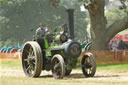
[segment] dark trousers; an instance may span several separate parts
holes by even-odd
[[[37,39],[37,41],[40,46],[42,51],[46,48],[45,47],[44,40],[42,39]]]
[[[43,39],[37,39],[37,41],[40,46],[42,51],[43,61],[43,66],[42,70],[44,70],[46,58],[45,55],[45,51],[43,51],[45,48],[45,44]]]

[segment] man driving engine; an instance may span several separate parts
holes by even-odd
[[[45,35],[45,29],[43,24],[40,24],[39,28],[37,28],[35,35],[36,36],[36,40],[39,44],[41,46],[41,50],[43,50],[45,48],[44,45],[44,39],[43,39]]]

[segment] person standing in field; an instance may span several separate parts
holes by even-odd
[[[117,50],[118,52],[118,44],[117,40],[114,40],[112,44],[112,50],[114,53],[114,60],[117,59],[118,59]]]
[[[114,40],[112,44],[112,51],[117,52],[118,50],[118,44],[117,40]]]

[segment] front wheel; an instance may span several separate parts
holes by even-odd
[[[95,58],[92,53],[85,53],[85,54],[82,59],[81,66],[82,64],[82,71],[85,77],[93,77],[95,75],[96,69],[96,62]]]
[[[62,79],[64,77],[65,73],[65,65],[64,60],[62,56],[58,54],[54,55],[51,62],[52,62],[52,73],[54,78],[57,79]]]
[[[29,41],[31,42],[26,42],[23,49],[22,56],[22,65],[24,72],[26,75],[26,76],[31,77],[39,77],[42,69],[42,54],[41,49],[38,43],[33,41]]]

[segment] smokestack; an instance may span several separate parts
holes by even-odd
[[[68,23],[67,23],[69,30],[69,35],[71,36],[68,36],[72,39],[74,39],[74,9],[68,9],[66,10],[68,15],[67,17],[68,21]]]

